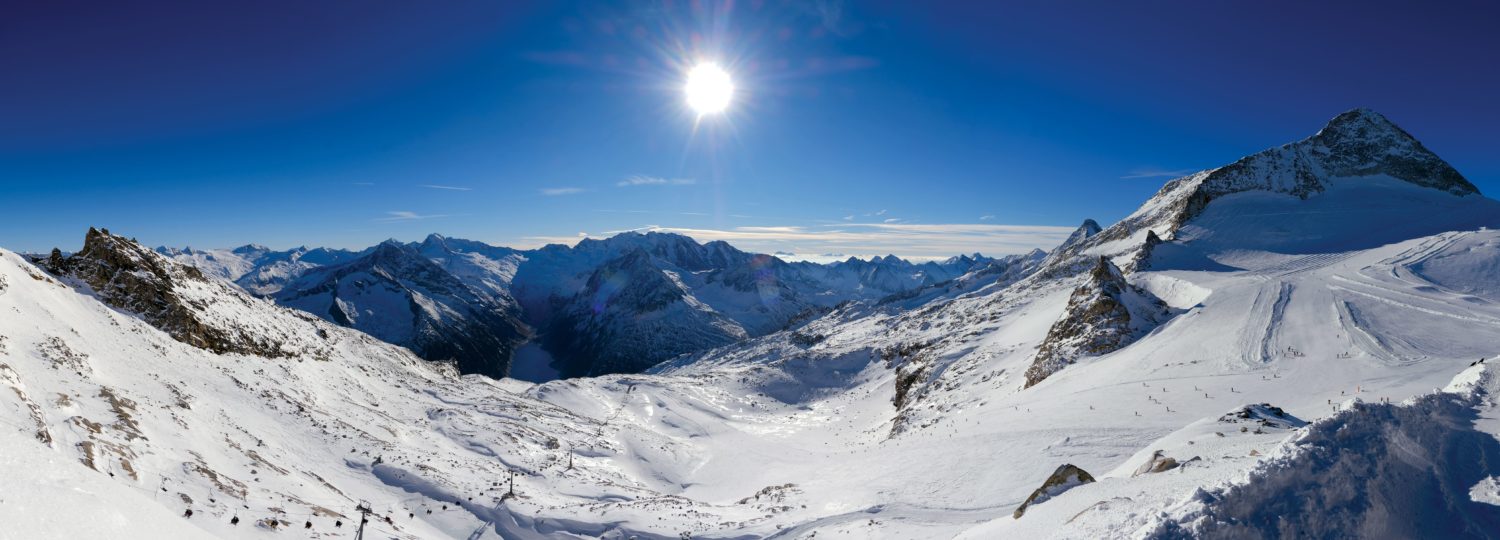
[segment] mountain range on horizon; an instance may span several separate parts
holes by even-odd
[[[411,349],[427,359],[455,361],[462,372],[509,376],[517,351],[525,350],[521,376],[539,383],[551,378],[638,372],[667,359],[778,331],[849,301],[892,301],[956,281],[978,283],[976,276],[995,275],[1001,285],[1020,280],[1042,266],[1047,254],[1041,251],[993,259],[976,253],[916,264],[893,255],[821,264],[743,252],[720,240],[701,244],[679,233],[627,232],[603,239],[585,238],[572,246],[556,244],[525,251],[430,233],[422,242],[386,241],[362,250],[299,247],[280,251],[253,244],[230,249],[155,248],[159,253],[236,284],[246,290]],[[1103,241],[1150,246],[1150,252],[1215,198],[1245,190],[1266,190],[1305,198],[1329,188],[1319,178],[1364,175],[1376,170],[1406,182],[1459,195],[1477,194],[1479,190],[1414,138],[1373,110],[1355,109],[1339,115],[1311,138],[1247,157],[1232,164],[1170,181],[1150,204],[1106,230],[1088,218],[1052,254],[1075,254]],[[1138,250],[1124,266],[1149,264],[1147,250]],[[1077,258],[1052,256],[1045,266],[1055,273],[1060,262]],[[1391,230],[1390,241],[1421,232]],[[1186,238],[1161,249],[1171,252],[1189,243]],[[1080,271],[1079,263],[1070,263],[1069,274]],[[1386,241],[1373,230],[1366,237]]]
[[[433,234],[419,242],[388,241],[357,252],[316,248],[151,249],[107,229],[89,229],[81,251],[25,257],[0,249],[0,309],[10,313],[0,336],[0,416],[25,434],[0,439],[1,458],[35,463],[61,454],[79,481],[126,487],[127,495],[104,501],[105,488],[44,491],[49,500],[112,512],[122,538],[148,537],[151,521],[182,513],[207,535],[248,538],[290,529],[346,530],[368,510],[388,535],[421,538],[897,538],[1496,537],[1500,525],[1500,373],[1481,359],[1500,355],[1500,206],[1410,134],[1372,109],[1339,113],[1312,136],[1169,181],[1129,216],[1105,227],[1089,219],[1052,251],[917,263],[893,257],[797,263],[672,233],[633,233],[523,251]]]
[[[947,282],[975,271],[1003,272],[1007,267],[1039,261],[1041,251],[996,259],[977,254],[917,263],[893,255],[828,263],[788,262],[771,255],[745,253],[722,241],[701,244],[679,233],[627,232],[603,239],[584,238],[573,246],[555,245],[525,251],[431,234],[420,242],[389,240],[360,251],[301,247],[280,251],[253,244],[230,249],[156,248],[156,252],[265,297],[412,350],[431,360],[454,360],[462,372],[507,377],[516,351],[531,344],[522,376],[539,383],[550,378],[640,371],[670,357],[773,332],[846,301],[874,300]],[[633,325],[640,316],[648,313],[659,319],[648,329]],[[653,298],[643,306],[631,299]]]

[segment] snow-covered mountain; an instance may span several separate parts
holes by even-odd
[[[804,323],[666,361],[645,374],[576,378],[539,384],[464,375],[354,331],[258,298],[100,230],[80,254],[28,261],[0,249],[0,401],[0,465],[49,467],[86,489],[61,490],[44,475],[8,475],[0,493],[0,523],[23,523],[23,536],[68,507],[116,517],[119,537],[218,537],[350,533],[360,499],[375,511],[366,531],[397,538],[1063,538],[1500,537],[1500,374],[1493,363],[1500,335],[1500,204],[1460,185],[1436,157],[1374,112],[1340,115],[1314,138],[1269,151],[1313,176],[1285,190],[1284,167],[1222,167],[1172,181],[1130,218],[1107,228],[1085,226],[1065,249],[1002,260],[883,301],[840,303]],[[581,291],[632,306],[733,322],[710,303],[689,304],[694,283],[722,283],[713,263],[667,237],[659,250],[632,236],[619,254],[591,241],[578,256],[597,259],[562,277],[564,295],[514,295],[571,314]],[[273,358],[196,339],[198,329],[243,329],[242,344],[280,343]],[[606,293],[616,275],[640,284],[622,295]],[[547,269],[573,268],[558,246]],[[512,281],[546,282],[520,264]],[[1231,176],[1242,190],[1223,192],[1212,186]],[[1049,374],[1033,381],[1026,372],[1040,360]],[[13,494],[45,496],[45,508]]]
[[[156,251],[177,261],[197,268],[209,276],[232,281],[254,294],[264,296],[273,295],[288,283],[307,271],[317,267],[345,262],[368,252],[353,252],[346,250],[300,247],[283,251],[276,251],[264,246],[251,244],[227,250],[204,250],[188,248],[157,247]]]
[[[563,359],[560,368],[564,376],[578,376],[638,372],[677,355],[722,346],[748,337],[743,327],[694,297],[678,275],[658,267],[646,250],[635,249],[602,265],[590,274],[584,286],[554,317],[548,331],[552,354]]]
[[[345,263],[311,269],[282,288],[274,297],[277,303],[314,314],[343,326],[354,328],[389,343],[405,346],[429,360],[453,360],[461,372],[501,377],[508,376],[512,352],[529,338],[530,331],[520,319],[516,305],[506,295],[481,293],[488,289],[472,287],[411,246],[388,242],[379,245],[369,254]],[[450,265],[462,264],[458,258],[448,260]]]
[[[304,310],[341,325],[356,327],[391,343],[412,347],[418,354],[433,360],[457,359],[464,373],[507,374],[525,335],[542,334],[535,346],[546,350],[525,369],[545,376],[637,372],[667,358],[774,332],[817,315],[839,303],[852,300],[871,301],[932,288],[997,262],[979,254],[917,264],[890,255],[866,261],[852,258],[835,264],[789,263],[771,256],[745,253],[722,241],[701,244],[678,234],[629,232],[603,239],[584,239],[574,246],[550,245],[537,250],[523,251],[434,234],[417,243],[386,242],[381,246],[399,246],[441,267],[441,272],[414,261],[383,265],[380,276],[387,281],[443,288],[441,309],[431,306],[430,293],[393,292],[406,287],[389,284],[378,294],[334,293],[347,274],[391,262],[375,260],[381,245],[360,251],[298,248],[280,252],[254,245],[227,250],[157,248],[157,252],[291,307]],[[610,297],[621,293],[602,273],[676,285],[689,309],[663,312]],[[1002,265],[1015,273],[1020,266]]]

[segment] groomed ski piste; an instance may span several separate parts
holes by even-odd
[[[1262,189],[1223,194],[1183,224],[1128,219],[1073,253],[1053,252],[1050,269],[1103,257],[1130,267],[1148,230],[1164,239],[1126,279],[1165,304],[1170,316],[1118,350],[1079,358],[1029,388],[1023,375],[1084,276],[1040,272],[1018,282],[926,294],[919,305],[853,303],[802,326],[661,364],[646,374],[573,379],[540,384],[464,376],[358,333],[270,303],[213,279],[177,287],[208,323],[250,328],[297,347],[285,358],[216,354],[178,342],[132,313],[108,307],[85,284],[54,276],[15,253],[0,252],[0,467],[0,538],[332,538],[352,536],[361,500],[370,504],[367,538],[869,538],[1500,537],[1500,378],[1492,359],[1500,346],[1500,202],[1375,175],[1323,179],[1325,189],[1306,198]],[[1088,471],[1094,482],[1069,482],[1018,508],[1064,464]],[[1166,189],[1137,214],[1170,205]]]

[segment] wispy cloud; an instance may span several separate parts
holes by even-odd
[[[1197,171],[1190,169],[1183,169],[1171,170],[1159,168],[1148,168],[1133,169],[1126,175],[1120,177],[1124,179],[1166,178],[1175,178],[1187,175]]]
[[[587,236],[543,236],[528,236],[520,238],[519,242],[509,243],[508,246],[519,249],[531,249],[550,244],[557,244],[570,246],[574,245]]]
[[[993,215],[985,215],[980,217],[979,218],[980,221],[991,221],[993,220],[997,217]]]
[[[641,186],[652,185],[691,185],[696,184],[696,180],[688,178],[667,178],[644,175],[634,175],[617,182],[616,186],[623,187]]]
[[[557,188],[546,188],[539,190],[540,194],[547,196],[561,196],[577,194],[585,191],[584,189],[575,187],[561,187]]]
[[[378,218],[374,218],[373,221],[380,222],[390,222],[413,221],[448,217],[448,214],[431,214],[425,215],[410,211],[389,211],[385,217]]]
[[[810,226],[745,226],[726,229],[703,229],[652,225],[628,230],[671,232],[687,235],[701,241],[725,240],[745,250],[767,253],[779,251],[802,254],[852,254],[863,257],[890,254],[921,260],[942,259],[956,254],[979,252],[994,255],[1025,252],[1035,248],[1050,249],[1061,243],[1072,231],[1072,227],[1013,225],[986,223],[964,224],[846,223]],[[609,235],[626,231],[605,231]],[[545,237],[527,239],[540,240]]]
[[[897,218],[888,218],[884,220],[882,221],[887,224],[892,223],[898,223],[903,220],[901,220]]]
[[[758,233],[797,233],[803,230],[803,227],[791,226],[743,226],[734,228],[735,231]]]
[[[461,191],[471,191],[473,188],[457,186],[440,185],[430,184],[421,184],[419,187],[442,190]]]

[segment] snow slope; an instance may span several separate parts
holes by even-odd
[[[1406,159],[1388,171],[1353,166],[1355,156],[1319,156],[1320,142],[1306,154],[1349,174],[1313,178],[1319,188],[1294,195],[1277,189],[1307,184],[1246,180],[1188,213],[1154,212],[1193,198],[1180,179],[1142,207],[1144,217],[1102,229],[1036,263],[1037,273],[946,285],[890,303],[845,303],[804,324],[665,362],[646,373],[530,383],[458,375],[372,338],[236,292],[187,287],[182,295],[212,306],[229,298],[233,311],[194,311],[220,325],[239,321],[315,347],[274,359],[198,349],[101,302],[97,292],[0,251],[0,387],[0,418],[34,439],[33,448],[92,465],[95,477],[142,494],[119,502],[125,509],[148,499],[174,517],[192,506],[191,524],[222,538],[287,534],[246,525],[268,517],[296,530],[308,519],[320,535],[363,499],[375,506],[380,535],[406,538],[1011,538],[1356,536],[1371,530],[1418,537],[1494,537],[1500,487],[1494,374],[1476,360],[1500,353],[1500,314],[1489,255],[1500,242],[1495,202],[1447,183],[1404,179]],[[1101,255],[1121,270],[1118,277],[1171,308],[1120,348],[1081,355],[1028,388],[1025,371]],[[1018,520],[1015,509],[1066,464],[1097,479],[1033,502]],[[1416,148],[1381,128],[1368,133],[1410,157]],[[1400,225],[1389,236],[1369,232],[1394,220]],[[1188,182],[1221,178],[1206,170]]]
[[[0,470],[4,471],[6,485],[0,496],[0,540],[26,540],[48,538],[116,538],[127,539],[180,538],[185,539],[214,537],[138,490],[132,489],[40,445],[21,429],[0,423]]]

